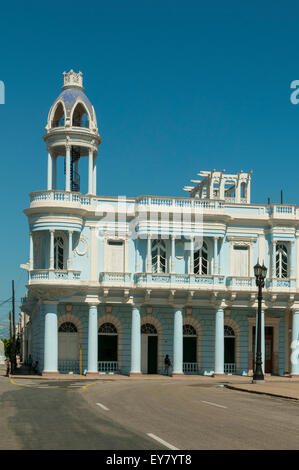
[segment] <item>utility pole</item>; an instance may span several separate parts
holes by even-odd
[[[12,333],[11,322],[11,311],[9,311],[9,338],[11,341],[12,337]]]
[[[14,372],[16,365],[16,347],[15,328],[15,299],[14,284],[14,280],[12,280],[12,322],[13,326],[12,345],[12,372]]]

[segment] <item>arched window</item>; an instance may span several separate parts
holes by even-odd
[[[186,336],[196,336],[196,332],[195,328],[192,325],[186,324],[184,325],[183,326],[183,335]]]
[[[166,249],[165,242],[162,240],[154,240],[152,244],[152,272],[155,273],[165,273],[166,271]]]
[[[77,333],[77,327],[71,322],[65,322],[61,324],[58,331],[60,332],[67,333]]]
[[[117,334],[117,330],[115,326],[111,323],[105,323],[101,325],[98,331],[99,334]]]
[[[279,243],[276,246],[276,277],[279,278],[287,278],[288,276],[288,252],[287,247],[285,244]]]
[[[62,127],[65,125],[65,121],[64,110],[62,103],[59,103],[57,106],[52,122],[52,127]]]
[[[154,325],[147,323],[141,326],[141,333],[144,334],[157,334],[157,331]]]
[[[78,103],[78,104],[74,110],[73,115],[72,121],[72,125],[78,127],[83,127],[88,128],[89,126],[89,122],[87,113],[85,107],[81,104],[83,103]]]
[[[204,240],[202,246],[199,250],[198,250],[194,252],[194,274],[205,275],[209,274],[208,273],[208,249],[207,244]]]
[[[224,328],[224,337],[235,337],[235,334],[233,328],[227,325],[225,325]]]
[[[76,373],[80,373],[79,357],[80,353],[80,347],[79,334],[77,328],[74,323],[68,321],[63,323],[59,326],[58,333],[58,370],[62,373],[66,373],[71,372]]]
[[[65,248],[64,245],[64,241],[63,237],[57,235],[54,239],[54,269],[62,270],[65,268],[64,253]]]

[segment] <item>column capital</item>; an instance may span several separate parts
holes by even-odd
[[[272,245],[276,245],[277,244],[277,240],[272,240]]]
[[[92,306],[97,307],[101,302],[99,300],[98,295],[87,295],[85,299],[85,303],[87,303],[91,308]]]
[[[171,240],[176,240],[176,234],[171,234]]]
[[[55,229],[49,229],[49,231],[52,235],[53,234],[55,233]]]

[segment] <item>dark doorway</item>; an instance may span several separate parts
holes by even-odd
[[[224,363],[227,364],[234,364],[235,362],[235,338],[231,337],[225,337],[224,340]]]
[[[98,361],[111,361],[109,362],[117,361],[117,335],[99,335],[98,348]]]
[[[187,336],[183,338],[183,363],[196,363],[197,361],[197,337],[187,337]]]
[[[158,342],[158,337],[156,336],[148,336],[148,374],[156,374],[157,372],[157,362]]]

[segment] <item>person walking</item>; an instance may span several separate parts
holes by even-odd
[[[165,357],[164,362],[165,370],[165,374],[168,375],[169,369],[171,366],[171,362],[169,357],[168,354]]]

